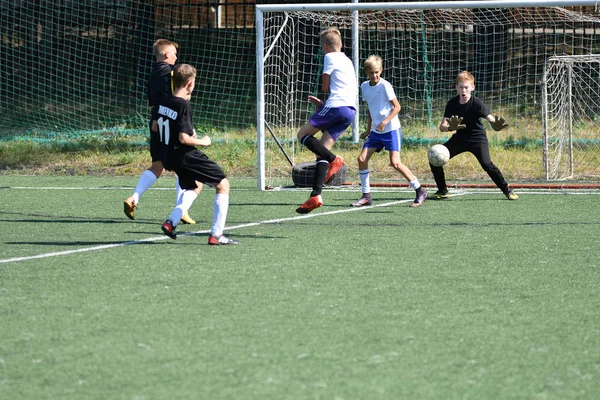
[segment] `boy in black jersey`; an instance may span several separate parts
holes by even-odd
[[[174,67],[173,72],[174,91],[172,96],[157,105],[157,118],[154,122],[155,129],[158,133],[162,149],[162,162],[165,168],[176,173],[183,191],[174,209],[162,226],[163,232],[172,239],[176,239],[175,229],[184,214],[191,206],[201,190],[203,183],[215,188],[216,192],[213,211],[213,224],[208,241],[208,245],[234,245],[240,243],[227,237],[223,233],[228,210],[230,185],[223,170],[194,146],[208,146],[212,143],[208,136],[197,138],[192,123],[192,108],[189,102],[195,85],[196,71],[191,65],[181,64]]]
[[[475,156],[482,167],[509,200],[517,200],[518,196],[509,187],[501,172],[491,160],[488,142],[485,129],[480,119],[485,118],[496,132],[508,127],[503,118],[492,115],[488,109],[479,98],[472,96],[474,88],[474,76],[467,71],[463,71],[456,77],[456,86],[457,96],[448,101],[444,112],[444,116],[439,128],[441,132],[449,132],[456,131],[444,145],[448,148],[451,158],[464,152],[470,152]],[[450,197],[446,183],[443,167],[438,167],[430,165],[438,190],[433,196],[438,199],[444,199]]]
[[[128,218],[134,220],[134,213],[140,198],[149,188],[164,172],[164,168],[161,159],[161,145],[158,136],[158,132],[152,130],[152,122],[156,120],[156,106],[166,99],[171,96],[173,90],[172,77],[173,66],[177,59],[177,54],[178,44],[166,39],[158,39],[153,45],[153,54],[156,60],[152,65],[152,69],[147,82],[147,95],[148,103],[151,108],[150,133],[150,151],[152,162],[151,167],[144,172],[140,177],[133,194],[124,200],[124,212]],[[187,213],[182,217],[182,222],[191,224],[196,223]],[[176,185],[177,191],[176,196],[178,199],[181,194],[181,188],[178,181]]]

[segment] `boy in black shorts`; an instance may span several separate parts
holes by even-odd
[[[172,70],[177,58],[177,54],[178,44],[166,39],[158,39],[153,45],[153,54],[156,60],[152,65],[152,70],[148,79],[147,86],[147,95],[148,103],[151,108],[150,133],[150,153],[152,161],[151,165],[140,177],[133,194],[124,200],[124,212],[127,217],[133,220],[135,211],[138,205],[140,198],[162,174],[165,171],[161,161],[162,146],[158,138],[158,132],[152,130],[153,123],[156,119],[156,106],[166,99],[171,96],[173,90],[172,75]],[[196,222],[186,213],[182,219],[182,223],[193,224]],[[182,191],[178,181],[176,184],[176,196],[178,199]]]
[[[194,146],[208,146],[212,143],[208,136],[196,137],[192,123],[192,108],[189,102],[195,84],[196,72],[195,68],[187,64],[181,64],[174,67],[173,72],[174,93],[167,100],[160,103],[157,107],[157,118],[154,123],[162,146],[162,163],[167,170],[173,171],[177,174],[183,192],[171,214],[162,226],[162,231],[173,240],[177,237],[175,229],[182,217],[192,205],[202,188],[202,184],[206,184],[216,189],[213,211],[213,224],[208,241],[208,245],[237,245],[238,241],[226,237],[223,233],[228,210],[230,185],[223,170]]]
[[[506,196],[510,200],[517,200],[518,196],[509,186],[498,167],[491,160],[488,141],[485,129],[480,119],[485,118],[496,132],[508,127],[503,118],[492,115],[488,109],[480,99],[472,95],[474,88],[474,76],[467,71],[463,71],[456,77],[456,88],[457,96],[448,101],[444,112],[444,116],[439,128],[441,132],[449,132],[456,131],[444,145],[449,149],[450,158],[465,152],[470,152],[475,156],[483,169]],[[444,199],[450,197],[446,183],[443,167],[437,167],[430,164],[430,168],[433,174],[438,191],[433,196],[437,199]]]

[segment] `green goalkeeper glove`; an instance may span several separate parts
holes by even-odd
[[[448,131],[452,131],[464,129],[466,128],[466,125],[461,123],[463,119],[462,117],[455,116],[451,116],[448,120],[449,128],[448,126]]]
[[[505,121],[505,119],[496,115],[494,118],[495,118],[495,121],[491,122],[490,123],[491,126],[495,131],[499,131],[509,126]]]

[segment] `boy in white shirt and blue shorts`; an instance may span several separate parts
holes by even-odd
[[[354,207],[359,207],[372,204],[372,198],[370,190],[368,162],[373,154],[384,149],[388,150],[391,164],[408,182],[410,187],[416,191],[416,197],[410,207],[419,207],[427,197],[427,191],[421,187],[419,180],[412,173],[400,160],[401,138],[401,127],[398,115],[400,107],[393,88],[391,84],[381,77],[382,69],[382,58],[373,54],[365,60],[364,67],[365,72],[369,79],[361,84],[362,99],[368,104],[368,113],[367,130],[360,135],[361,139],[367,139],[358,158],[359,175],[361,181],[362,197],[350,205]]]

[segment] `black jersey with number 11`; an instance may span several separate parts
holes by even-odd
[[[191,104],[186,100],[179,97],[171,96],[164,103],[157,106],[157,116],[158,130],[162,147],[162,162],[164,167],[168,170],[174,170],[180,164],[184,154],[195,149],[195,147],[181,144],[179,140],[179,136],[181,132],[193,136],[192,111]]]

